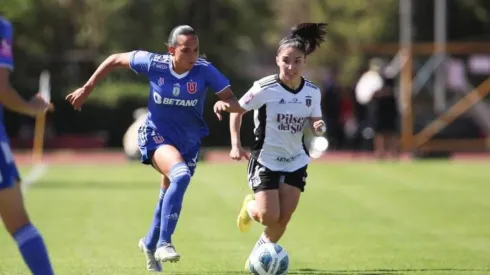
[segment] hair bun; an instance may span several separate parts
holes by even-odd
[[[326,30],[327,23],[301,23],[291,28],[291,38],[298,38],[305,41],[307,45],[306,46],[306,54],[312,53],[324,40],[325,35],[327,34]]]

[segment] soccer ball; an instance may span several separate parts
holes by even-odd
[[[257,275],[280,275],[287,274],[288,269],[289,265],[289,257],[287,252],[279,245],[275,243],[266,243],[261,245],[252,252],[249,259],[249,268],[251,273]]]

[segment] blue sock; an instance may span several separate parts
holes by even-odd
[[[191,176],[190,170],[184,162],[180,162],[172,167],[170,173],[170,179],[171,183],[165,195],[163,200],[160,231],[160,236],[157,247],[161,247],[168,243],[171,243],[171,237],[175,230],[180,213],[182,208],[182,204],[185,192],[190,182]]]
[[[160,233],[161,215],[162,207],[163,203],[163,199],[165,195],[166,190],[162,188],[161,188],[160,192],[159,199],[156,206],[152,223],[150,228],[145,238],[145,246],[150,250],[155,250],[158,242]]]
[[[17,244],[25,262],[31,271],[35,275],[50,275],[54,274],[53,270],[50,263],[48,253],[42,238],[36,228],[32,224],[28,224],[16,231],[13,236]]]

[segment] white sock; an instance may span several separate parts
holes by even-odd
[[[265,237],[265,233],[262,233],[255,245],[252,251],[253,251],[261,245],[268,242]]]
[[[254,200],[252,200],[247,203],[247,212],[249,216],[249,217],[253,219],[253,214],[255,211],[256,201]]]

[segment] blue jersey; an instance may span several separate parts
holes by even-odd
[[[173,69],[170,55],[157,54],[144,51],[133,51],[130,55],[130,66],[136,73],[146,75],[149,81],[149,96],[148,105],[149,113],[147,123],[149,127],[154,128],[160,135],[171,139],[179,150],[200,143],[200,139],[208,135],[209,131],[203,117],[203,111],[207,89],[211,88],[216,94],[230,86],[229,80],[223,75],[210,63],[202,59],[198,59],[192,69],[183,74],[177,74]]]
[[[20,180],[20,177],[16,167],[14,161],[10,148],[8,137],[5,130],[4,125],[3,107],[0,103],[0,189],[8,188],[12,186],[14,182]],[[10,22],[0,16],[0,67],[9,68],[7,69],[13,70],[14,65],[12,51],[12,41],[13,31]]]
[[[13,61],[12,46],[12,40],[13,32],[12,27],[9,21],[1,17],[0,18],[0,67],[9,68],[7,69],[13,70],[14,65]],[[4,126],[3,106],[0,103],[0,124],[1,130],[0,128],[1,135],[5,135]]]

